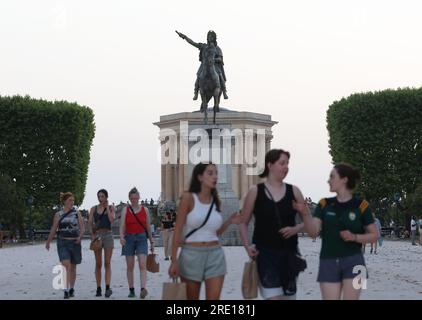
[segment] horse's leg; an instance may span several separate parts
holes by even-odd
[[[214,97],[215,104],[213,109],[214,113],[214,123],[215,125],[216,117],[216,113],[220,111],[219,109],[219,105],[221,97],[222,92],[218,87],[216,90],[217,94]]]
[[[218,86],[214,91],[214,110],[215,112],[219,112],[219,106],[221,94],[221,90]]]
[[[201,102],[202,100],[200,111],[202,112],[206,112],[206,110],[208,106],[206,94],[202,91],[204,90],[200,90],[201,98]]]

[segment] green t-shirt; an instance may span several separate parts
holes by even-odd
[[[322,244],[320,255],[320,259],[326,259],[350,256],[356,254],[361,253],[362,244],[355,242],[345,242],[340,236],[340,231],[347,230],[355,234],[365,234],[364,227],[375,222],[370,210],[368,202],[354,197],[345,203],[340,203],[335,196],[334,198],[321,199],[314,212],[314,217],[319,218],[322,222],[321,232]]]

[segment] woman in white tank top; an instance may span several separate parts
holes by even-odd
[[[241,217],[237,212],[232,214],[224,223],[220,209],[221,205],[216,187],[218,177],[216,165],[210,163],[206,164],[200,163],[193,170],[189,191],[183,194],[179,205],[174,233],[172,253],[171,258],[172,262],[169,268],[169,275],[174,278],[180,276],[182,281],[186,283],[188,300],[198,300],[202,282],[205,281],[206,300],[219,300],[226,272],[226,263],[224,253],[218,238],[227,228],[232,223],[237,224],[241,223]],[[183,246],[177,259],[177,252],[180,242]],[[209,219],[206,219],[209,212]]]

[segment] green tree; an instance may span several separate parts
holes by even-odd
[[[64,101],[49,101],[32,99],[28,96],[15,96],[11,97],[0,97],[0,127],[2,131],[0,138],[0,172],[10,176],[21,191],[24,198],[31,194],[35,199],[35,218],[44,221],[43,215],[59,202],[59,192],[71,191],[75,196],[76,205],[82,203],[84,196],[90,157],[90,151],[95,132],[94,117],[92,110],[87,107]]]
[[[8,176],[0,173],[0,222],[5,230],[10,230],[12,234],[16,234],[19,227],[21,226],[24,219],[24,203],[18,187],[14,181]],[[24,233],[22,229],[20,231]]]
[[[414,191],[422,181],[422,89],[403,88],[403,89],[354,94],[330,105],[327,114],[327,127],[329,134],[330,153],[334,163],[343,162],[350,163],[359,169],[362,175],[362,183],[358,191],[371,201],[373,206],[386,209],[385,202],[392,205],[394,194],[398,192],[403,198]]]

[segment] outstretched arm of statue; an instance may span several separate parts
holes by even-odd
[[[179,32],[177,30],[175,31],[179,36],[180,37],[185,40],[190,44],[198,48],[199,50],[200,46],[198,43],[197,43],[193,41],[185,35],[184,34]]]

